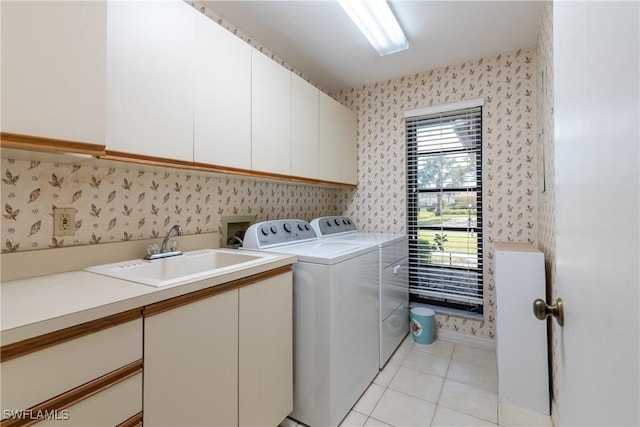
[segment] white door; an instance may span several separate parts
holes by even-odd
[[[560,425],[601,426],[640,425],[639,360],[639,172],[639,34],[640,10],[638,2],[554,2],[554,104],[556,175],[556,242],[557,296],[563,299],[565,308],[565,326],[558,330],[557,378],[556,415]]]

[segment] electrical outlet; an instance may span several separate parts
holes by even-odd
[[[76,230],[75,227],[75,208],[54,208],[53,215],[54,219],[53,236],[73,236]]]

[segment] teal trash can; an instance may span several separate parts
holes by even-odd
[[[435,312],[434,310],[422,307],[415,307],[410,309],[411,325],[411,330],[415,342],[422,344],[431,344],[434,339],[434,326]]]

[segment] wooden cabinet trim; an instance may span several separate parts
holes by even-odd
[[[3,147],[29,150],[48,151],[85,154],[93,156],[103,156],[105,153],[105,146],[97,144],[72,141],[51,138],[36,136],[11,133],[5,132],[0,132],[0,142]]]
[[[89,382],[75,388],[65,393],[59,395],[26,410],[25,414],[50,413],[67,409],[75,404],[128,379],[143,372],[143,359],[138,360]],[[27,418],[14,418],[10,419],[6,419],[0,422],[0,427],[28,426],[36,423],[42,420]]]
[[[247,177],[252,178],[285,181],[302,184],[330,186],[355,189],[357,185],[353,184],[267,172],[223,166],[205,163],[186,161],[117,151],[109,150],[103,145],[64,140],[4,132],[0,132],[0,143],[1,147],[35,151],[84,154],[108,160],[139,164],[151,166],[166,167]]]
[[[277,276],[292,271],[292,265],[287,265],[240,279],[200,290],[149,305],[144,307],[144,316],[149,317],[170,310],[235,289],[239,288]]]
[[[117,425],[116,427],[139,427],[143,425],[143,412],[138,412],[140,413],[136,414],[128,419]]]
[[[206,163],[194,162],[171,159],[123,152],[118,151],[106,150],[106,153],[100,157],[107,160],[119,161],[147,165],[165,167],[169,167],[207,172],[234,175],[253,178],[279,180],[305,184],[334,186],[348,188],[357,188],[357,185],[345,183],[323,180],[259,171],[215,165]]]
[[[56,345],[115,326],[137,319],[142,317],[142,308],[137,308],[77,325],[21,341],[0,347],[0,361],[5,362],[12,359]]]

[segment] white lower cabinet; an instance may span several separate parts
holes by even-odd
[[[240,289],[239,336],[239,425],[244,426],[277,426],[293,409],[292,289],[292,274],[288,273]]]
[[[198,425],[217,426],[237,425],[238,417],[237,389],[238,345],[238,291],[234,290],[153,315],[145,317],[144,349],[145,353],[144,366],[144,423],[148,426],[194,426]]]
[[[144,425],[149,426],[261,426],[278,425],[292,409],[292,273],[288,272],[239,288],[205,297],[171,308],[171,300],[161,302],[167,307],[145,313],[144,360]]]
[[[99,393],[77,403],[64,410],[57,411],[54,417],[37,423],[37,427],[52,426],[75,426],[79,427],[96,426],[112,427],[120,425],[134,414],[141,412],[143,379],[143,374],[139,373],[134,376],[105,389]]]
[[[20,425],[33,421],[39,425],[90,426],[115,426],[142,413],[142,318],[138,310],[138,318],[124,323],[115,322],[115,326],[103,327],[111,320],[106,318],[42,336],[12,345],[2,346],[3,360],[0,367],[2,397],[1,401],[3,426]],[[86,334],[93,329],[98,331]],[[17,354],[9,354],[15,350]]]

